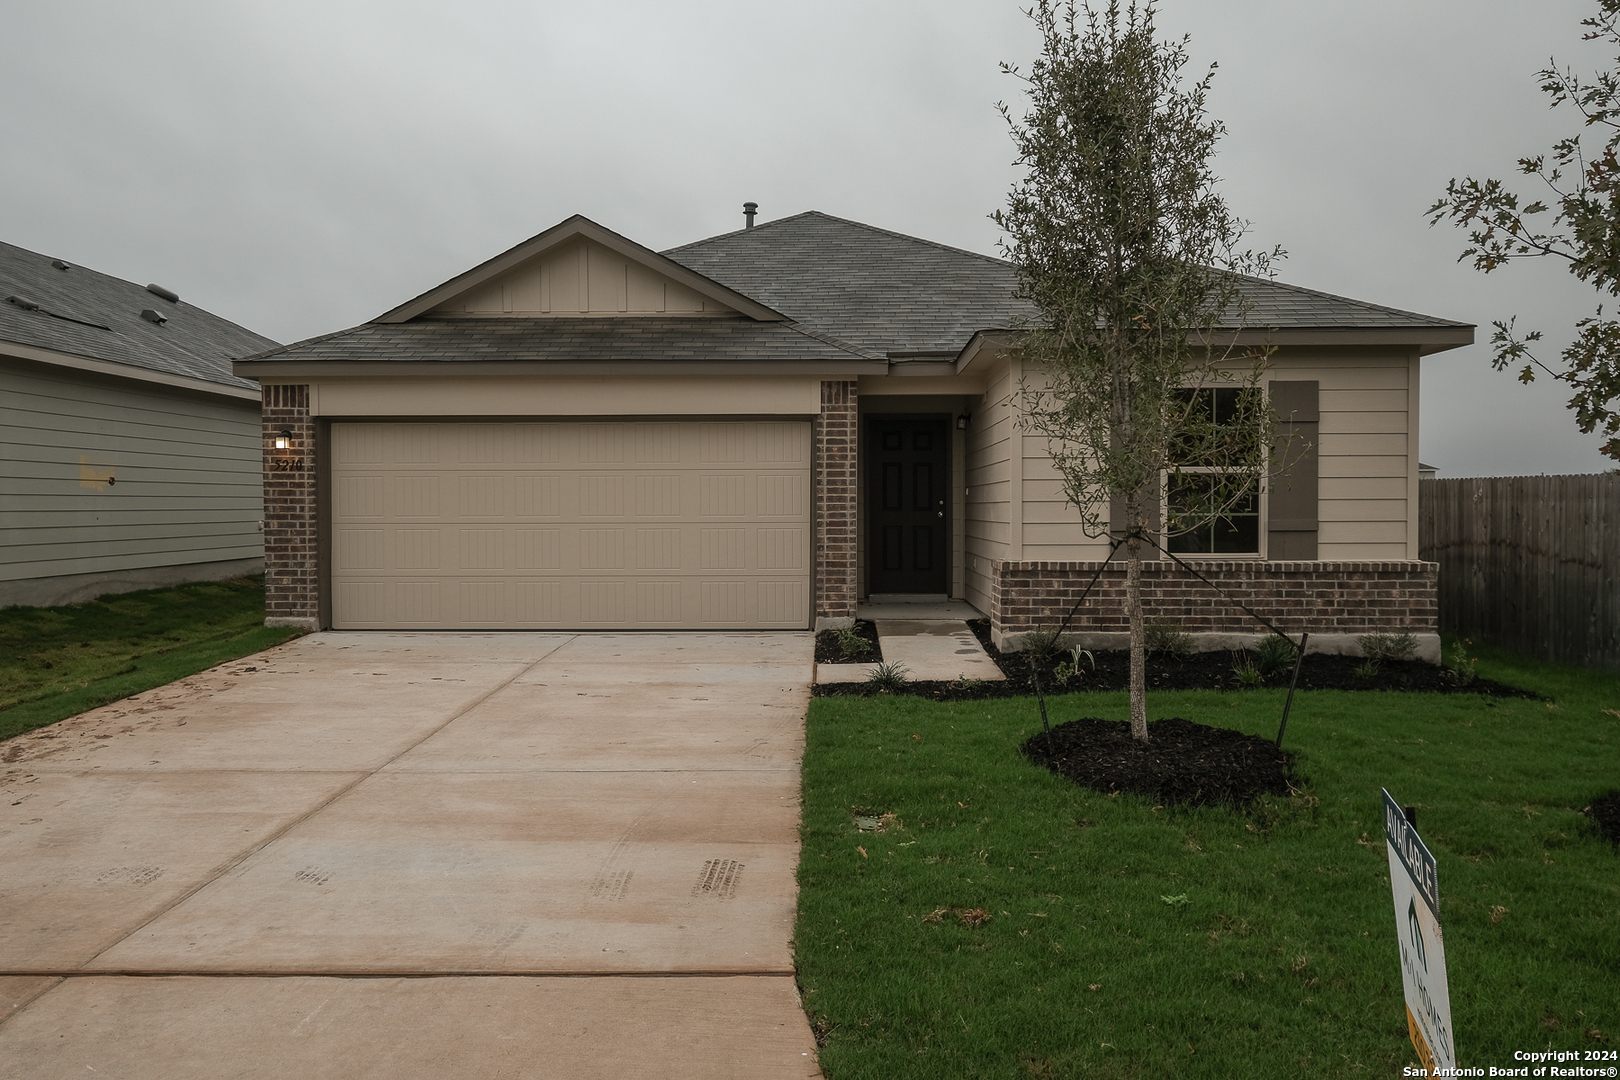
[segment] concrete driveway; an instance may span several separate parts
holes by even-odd
[[[795,992],[790,945],[796,890],[799,764],[814,645],[810,634],[623,635],[320,633],[0,745],[0,1077],[796,1077],[817,1076],[813,1040]]]

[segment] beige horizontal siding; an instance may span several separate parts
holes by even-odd
[[[1319,558],[1357,561],[1417,558],[1409,543],[1415,512],[1409,487],[1416,465],[1411,456],[1414,390],[1411,383],[1414,360],[1405,352],[1342,349],[1286,352],[1275,355],[1268,377],[1277,380],[1313,380],[1318,382],[1320,416],[1317,451],[1319,483]],[[1107,552],[1107,540],[1084,537],[1077,512],[1065,499],[1044,440],[1022,435],[1017,489],[1022,494],[1021,521],[1012,531],[1017,536],[1016,551],[999,557],[1044,561],[1094,560]]]
[[[0,580],[21,580],[261,558],[262,472],[258,409],[255,403],[188,392],[166,392],[150,385],[20,363],[0,362],[0,549]]]
[[[1324,502],[1321,508],[1320,519],[1324,521],[1405,521],[1406,501],[1402,499],[1336,499]]]
[[[1407,433],[1402,431],[1381,433],[1335,433],[1319,436],[1318,454],[1330,457],[1353,456],[1405,456],[1407,449]]]
[[[1334,500],[1358,500],[1367,499],[1382,500],[1399,499],[1405,502],[1406,492],[1406,480],[1399,477],[1329,477],[1319,481],[1319,503],[1324,505]]]
[[[1283,357],[1271,375],[1277,379],[1315,379],[1320,385],[1317,458],[1319,482],[1318,517],[1318,557],[1325,560],[1370,561],[1414,559],[1418,556],[1409,539],[1415,535],[1416,508],[1411,496],[1411,480],[1417,465],[1411,456],[1416,389],[1411,382],[1416,365],[1409,353],[1341,350],[1303,353]]]
[[[975,411],[967,440],[965,483],[968,493],[965,502],[963,576],[966,600],[983,613],[992,610],[990,565],[993,560],[1011,558],[1020,537],[1014,523],[1019,485],[1015,482],[1012,461],[1020,437],[1008,399],[1015,386],[1008,365],[1004,362],[990,380],[985,394]]]

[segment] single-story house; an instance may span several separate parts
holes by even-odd
[[[1013,394],[1025,374],[1008,346],[1028,312],[1007,262],[813,211],[753,225],[659,253],[577,215],[360,326],[258,354],[234,368],[263,386],[268,619],[278,623],[337,628],[800,629],[846,624],[872,594],[930,594],[964,599],[990,619],[997,640],[1014,647],[1021,632],[1060,619],[1108,551],[1107,538],[1088,538],[1064,498],[1042,441],[1021,431]],[[1435,566],[1417,560],[1418,400],[1421,357],[1472,342],[1472,326],[1258,280],[1244,340],[1276,346],[1264,380],[1305,454],[1286,479],[1263,493],[1243,526],[1182,550],[1205,574],[1272,619],[1313,633],[1312,647],[1337,648],[1372,629],[1409,630],[1435,643]],[[1147,567],[1155,608],[1209,645],[1261,629],[1248,615],[1163,559]],[[1120,576],[1110,568],[1076,623],[1085,641],[1116,642],[1124,629]]]
[[[180,300],[174,292],[157,285],[142,286],[0,242],[0,515],[0,605],[56,605],[123,591],[258,572],[263,568],[259,387],[231,373],[230,358],[264,351],[276,342]]]

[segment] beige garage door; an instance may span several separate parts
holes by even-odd
[[[332,428],[332,624],[339,629],[804,629],[810,623],[810,424],[804,421],[525,423],[333,423]]]

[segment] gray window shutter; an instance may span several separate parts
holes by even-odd
[[[1271,482],[1268,500],[1269,517],[1267,558],[1271,561],[1318,560],[1318,491],[1319,381],[1271,381],[1269,398],[1278,418],[1273,462],[1281,471]]]

